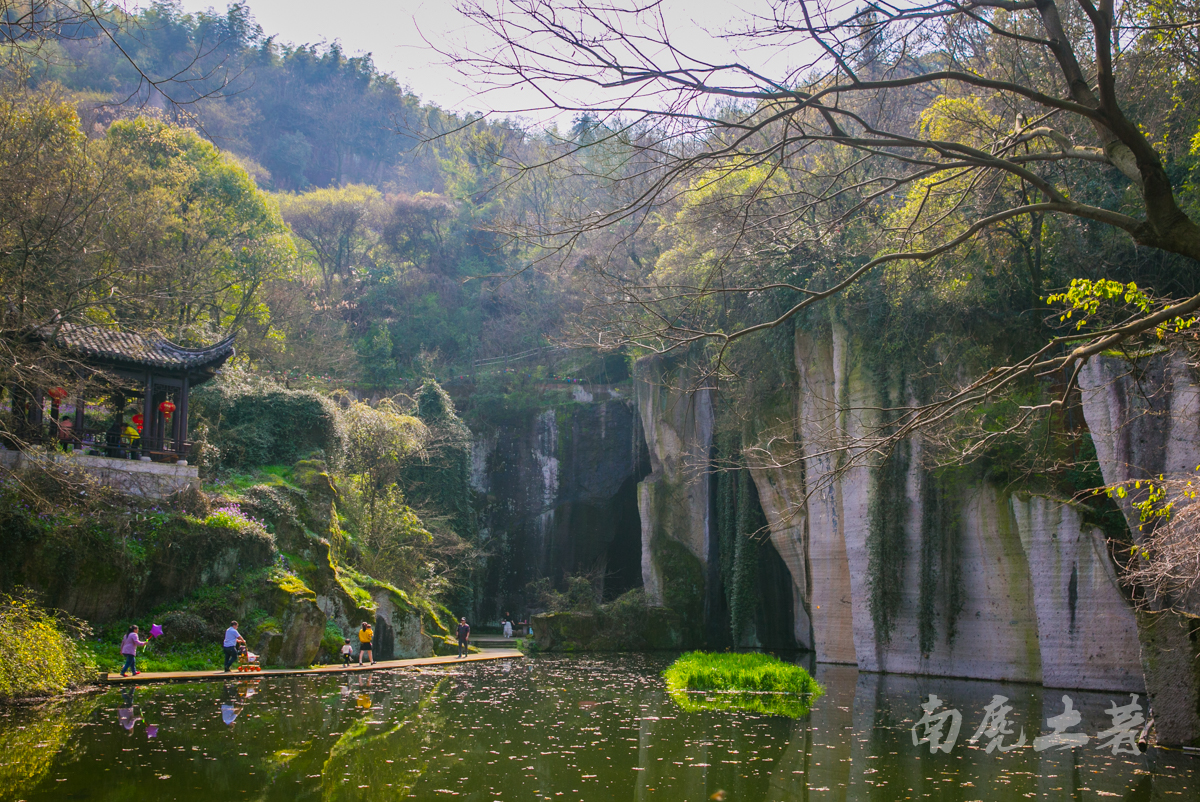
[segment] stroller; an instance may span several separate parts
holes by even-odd
[[[239,640],[237,644],[238,656],[237,672],[254,672],[261,671],[261,666],[259,662],[259,655],[253,653],[249,651],[244,641]]]

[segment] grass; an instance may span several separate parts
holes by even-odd
[[[218,481],[205,483],[204,489],[209,492],[221,492],[239,495],[250,488],[261,484],[274,485],[283,485],[293,487],[293,466],[275,465],[269,465],[260,467],[247,471],[231,471],[223,474]]]
[[[166,646],[154,639],[149,646],[139,648],[136,665],[138,670],[156,672],[214,670],[223,667],[223,652],[218,644],[198,644],[188,643]],[[120,644],[116,642],[89,640],[82,645],[100,672],[118,673],[124,664],[124,658],[120,653]]]
[[[762,653],[718,653],[690,652],[684,654],[663,672],[670,696],[685,711],[736,709],[795,718],[807,715],[811,702],[823,694],[823,688],[802,668]]]

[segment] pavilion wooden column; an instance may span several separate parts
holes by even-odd
[[[142,450],[146,450],[147,442],[154,435],[155,423],[155,409],[153,405],[154,385],[154,374],[147,371],[145,381],[145,391],[143,409]]]
[[[182,387],[180,403],[180,408],[177,412],[180,417],[181,443],[187,440],[188,434],[189,410],[190,380],[190,376],[184,376],[182,383]],[[182,451],[180,453],[186,457],[186,452]]]

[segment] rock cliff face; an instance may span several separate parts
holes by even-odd
[[[711,453],[714,422],[711,389],[696,386],[700,377],[685,365],[669,366],[659,362],[644,362],[636,378],[638,408],[649,453],[651,472],[637,488],[641,528],[642,579],[649,603],[674,608],[693,629],[688,640],[699,640],[708,599],[712,586],[710,554],[713,537],[708,462]]]
[[[566,575],[594,571],[607,598],[641,585],[639,527],[635,486],[644,470],[642,437],[631,401],[609,387],[576,393],[575,403],[529,413],[522,421],[478,437],[472,449],[472,486],[485,500],[480,537],[493,549],[482,593],[481,609],[476,614],[483,620],[497,620],[504,611],[521,616],[528,607],[527,586],[543,577],[558,585]]]
[[[1136,364],[1108,357],[1093,359],[1080,373],[1084,412],[1107,485],[1161,475],[1192,475],[1200,464],[1200,384],[1180,353],[1151,357]],[[1200,743],[1200,662],[1196,658],[1200,641],[1200,623],[1194,618],[1165,610],[1160,600],[1148,600],[1138,612],[1142,667],[1161,743]],[[1136,542],[1138,538],[1139,515],[1132,505],[1146,493],[1130,487],[1130,495],[1118,500]],[[1200,609],[1185,609],[1187,613],[1200,616]]]
[[[750,466],[773,546],[787,566],[792,582],[792,613],[797,644],[815,651],[817,661],[850,664],[873,671],[1039,682],[1055,687],[1143,691],[1134,612],[1118,587],[1103,535],[1066,502],[1008,493],[982,482],[938,479],[921,467],[919,439],[907,442],[883,465],[876,459],[852,459],[855,441],[877,423],[871,411],[907,388],[886,386],[872,374],[848,334],[835,326],[823,336],[798,335],[795,347],[797,377],[790,419],[771,422],[750,454]],[[712,437],[712,391],[695,388],[692,376],[650,362],[642,366],[637,397],[654,470],[640,488],[644,562],[656,537],[683,547],[710,574],[709,504],[704,473]],[[642,567],[647,590],[661,588],[664,566],[651,560]]]

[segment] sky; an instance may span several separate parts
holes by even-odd
[[[427,100],[454,111],[515,111],[534,103],[528,96],[512,90],[481,92],[479,85],[460,75],[432,45],[448,50],[485,43],[480,32],[454,9],[451,0],[342,0],[331,4],[328,0],[249,0],[249,8],[266,35],[277,35],[280,41],[295,43],[339,42],[350,56],[370,52],[376,65]],[[770,0],[741,0],[734,2],[711,0],[665,0],[666,12],[675,41],[713,58],[721,51],[732,52],[723,44],[706,33],[743,25],[750,11],[766,12]],[[227,4],[224,0],[180,0],[185,11],[197,11],[215,7],[222,12]]]

